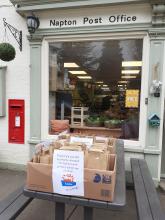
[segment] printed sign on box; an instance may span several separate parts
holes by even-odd
[[[84,156],[83,152],[73,151],[68,151],[58,150],[54,152],[53,161],[52,177],[53,183],[53,191],[56,193],[65,195],[69,195],[84,196]]]

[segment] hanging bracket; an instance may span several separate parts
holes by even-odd
[[[19,48],[21,52],[22,50],[22,31],[19,31],[11,25],[7,23],[5,18],[3,18],[4,25],[5,29],[7,27],[10,31],[16,40],[19,45]]]

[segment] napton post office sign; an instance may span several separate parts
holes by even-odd
[[[136,21],[137,20],[137,16],[131,16],[124,14],[120,14],[122,15],[112,15],[107,18],[107,22],[108,20],[109,24],[118,23],[127,23],[131,22],[131,23]],[[76,26],[78,25],[78,21],[75,19],[72,20],[68,19],[60,19],[62,20],[54,19],[50,19],[50,27],[59,27],[59,28],[68,26]],[[105,23],[105,18],[101,17],[89,17],[85,16],[87,17],[82,17],[82,22],[83,26],[89,25],[93,25],[100,24],[100,25]]]
[[[134,6],[129,6],[115,7],[117,6],[109,7],[92,8],[84,9],[69,9],[65,11],[61,10],[62,11],[55,11],[57,12],[51,11],[40,15],[40,28],[66,28],[79,27],[92,26],[113,25],[133,24],[140,23],[147,23],[151,22],[151,8],[147,5],[138,5]],[[136,6],[136,10],[134,10],[135,8]]]

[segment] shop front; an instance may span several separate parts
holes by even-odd
[[[52,139],[58,131],[53,127],[57,120],[64,120],[68,122],[72,132],[77,132],[90,135],[92,134],[103,135],[124,139],[125,150],[126,170],[130,171],[130,166],[129,162],[131,157],[145,158],[147,162],[153,177],[156,182],[160,180],[161,170],[161,161],[163,125],[164,101],[164,76],[165,66],[164,59],[165,27],[163,21],[165,10],[163,3],[156,5],[153,0],[151,4],[146,1],[114,1],[105,1],[101,2],[89,1],[59,2],[53,1],[50,3],[39,3],[12,0],[11,3],[16,4],[17,12],[23,16],[27,16],[33,11],[40,21],[40,26],[32,35],[28,37],[30,48],[30,135],[29,142],[32,147],[41,140]]]

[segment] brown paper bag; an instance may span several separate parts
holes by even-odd
[[[46,154],[47,155],[41,155],[40,158],[40,163],[49,164],[50,164],[50,155]]]
[[[109,138],[109,140],[108,145],[113,146],[115,144],[116,140],[116,138]]]
[[[71,143],[68,142],[64,144],[67,146],[77,146],[81,147],[82,151],[85,151],[87,148],[86,144],[79,142],[77,142]]]
[[[108,153],[103,151],[99,149],[91,149],[88,151],[88,155],[86,161],[86,168],[93,169],[106,170],[108,169],[108,165],[109,161]]]
[[[107,149],[107,145],[102,143],[94,143],[91,148],[92,149],[97,149],[95,150],[99,149],[98,150],[106,151]]]
[[[108,145],[109,139],[108,137],[100,136],[95,136],[94,139],[94,145],[96,143],[100,143]]]
[[[39,159],[38,155],[35,154],[32,159],[32,162],[36,163],[40,163],[39,162],[38,158]]]
[[[81,147],[80,146],[70,145],[66,145],[62,147],[61,146],[60,150],[64,150],[77,151],[82,151]]]

